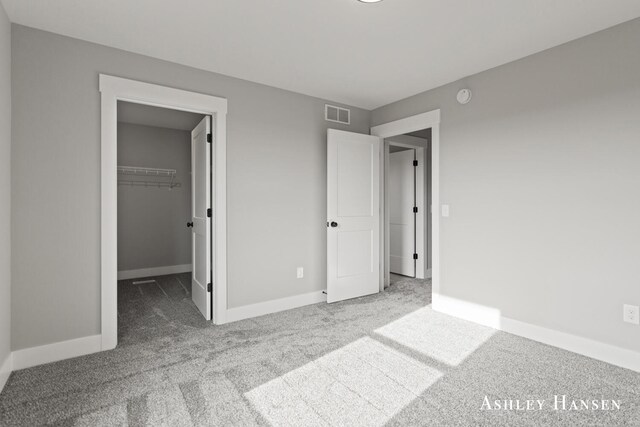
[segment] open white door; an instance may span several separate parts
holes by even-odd
[[[373,136],[329,129],[328,134],[328,160],[327,241],[328,245],[327,262],[327,303],[378,293],[380,288],[379,254],[380,248],[380,156],[381,138]]]
[[[192,164],[192,221],[187,225],[192,227],[192,300],[207,320],[212,320],[212,306],[211,301],[212,283],[211,222],[212,218],[211,205],[211,145],[208,141],[212,136],[211,117],[206,116],[192,132],[192,144],[191,148]]]
[[[389,225],[390,272],[406,276],[415,277],[416,262],[414,258],[416,251],[416,215],[413,209],[416,205],[415,196],[415,168],[413,164],[415,157],[414,148],[389,154],[388,185]]]

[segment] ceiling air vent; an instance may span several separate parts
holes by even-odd
[[[345,124],[350,124],[350,110],[336,106],[325,104],[325,120],[327,121],[340,123]]]

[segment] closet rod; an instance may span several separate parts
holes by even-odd
[[[156,187],[161,188],[165,187],[170,189],[178,187],[181,187],[181,183],[160,182],[156,181],[143,181],[123,180],[118,181],[118,185],[138,186],[151,187]]]

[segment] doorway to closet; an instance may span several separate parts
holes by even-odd
[[[210,174],[211,156],[206,136],[210,133],[210,118],[206,115],[119,101],[117,107],[117,164],[118,185],[117,204],[118,322],[119,340],[123,343],[140,341],[159,335],[170,335],[182,325],[205,327],[211,316],[210,292],[206,289],[210,280],[211,228],[208,219],[211,193]]]
[[[227,322],[227,270],[226,266],[227,250],[226,183],[227,158],[226,151],[227,143],[226,132],[227,100],[221,97],[158,85],[104,74],[99,74],[99,87],[101,106],[100,182],[101,190],[100,240],[101,276],[101,327],[99,351],[111,350],[118,345],[118,244],[117,231],[118,166],[117,151],[118,105],[120,101],[203,115],[208,118],[206,125],[207,132],[200,135],[205,139],[199,139],[199,146],[203,148],[204,156],[198,156],[200,166],[207,169],[199,178],[210,191],[199,193],[199,197],[208,198],[207,203],[193,203],[193,206],[208,206],[207,211],[200,211],[197,216],[208,218],[207,224],[212,233],[201,233],[211,238],[210,244],[204,245],[208,252],[199,266],[200,275],[210,280],[207,284],[207,293],[202,293],[201,305],[207,307],[208,318],[215,324],[222,324]],[[192,177],[199,174],[192,169]],[[198,258],[192,257],[192,264]],[[197,293],[191,292],[194,299]],[[194,226],[193,235],[197,231]]]
[[[431,278],[431,190],[431,128],[386,138],[384,142],[384,211],[384,226],[385,240],[384,263],[385,283],[390,284],[392,274],[421,279]]]

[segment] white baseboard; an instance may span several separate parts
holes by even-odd
[[[182,264],[184,265],[179,265],[156,267],[132,270],[118,271],[117,278],[119,280],[126,280],[130,279],[173,274],[183,273],[192,271],[192,264]]]
[[[13,369],[12,362],[12,353],[9,353],[5,358],[5,359],[0,366],[0,391],[1,393]]]
[[[630,350],[571,334],[549,329],[531,324],[508,318],[502,318],[502,330],[514,334],[589,357],[638,372],[640,372],[640,353]]]
[[[62,360],[81,356],[101,351],[102,340],[101,335],[95,335],[46,345],[18,350],[13,352],[13,370],[17,370]]]
[[[12,361],[8,366],[14,370],[18,370],[102,351],[102,335],[95,335],[46,345],[19,350],[12,352]],[[227,322],[232,322],[287,310],[326,301],[326,296],[322,291],[318,291],[300,295],[229,309],[227,313]]]
[[[488,307],[462,300],[433,293],[432,298],[432,309],[436,311],[456,317],[476,323],[496,329],[501,329],[501,314],[499,310],[494,308]]]
[[[496,309],[441,295],[434,294],[432,308],[436,311],[526,338],[602,361],[634,371],[640,372],[640,353],[630,350],[575,335],[542,327],[501,316],[500,311]]]
[[[326,294],[320,291],[263,302],[235,308],[231,308],[227,310],[227,323],[278,312],[326,301]]]

